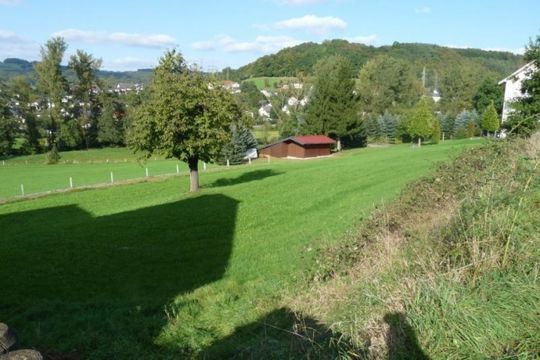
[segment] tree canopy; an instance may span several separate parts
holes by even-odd
[[[418,139],[418,144],[421,145],[422,139],[426,139],[428,137],[432,134],[433,126],[434,121],[437,121],[433,114],[432,110],[427,98],[423,97],[409,114],[408,118],[407,129],[408,134],[413,138]]]
[[[232,95],[206,77],[198,70],[188,68],[181,54],[173,50],[165,53],[155,71],[154,78],[149,90],[149,99],[141,105],[131,130],[129,144],[135,151],[143,153],[147,157],[156,152],[161,153],[168,157],[174,157],[188,164],[191,175],[190,191],[198,191],[198,161],[211,162],[217,158],[223,146],[230,141],[230,128],[233,123],[240,120],[241,113]]]

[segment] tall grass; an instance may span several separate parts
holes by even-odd
[[[325,249],[319,256],[319,265],[311,275],[319,282],[307,295],[293,301],[297,309],[323,320],[337,332],[350,338],[360,350],[369,353],[368,357],[457,359],[468,358],[533,358],[540,355],[540,285],[538,277],[540,258],[540,173],[538,166],[540,139],[538,134],[527,141],[518,140],[507,143],[495,143],[463,153],[450,164],[442,165],[434,175],[417,182],[406,189],[397,200],[375,211],[358,230],[338,245]]]

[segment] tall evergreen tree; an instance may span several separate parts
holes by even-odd
[[[399,124],[399,117],[395,116],[390,113],[386,111],[383,115],[379,116],[379,122],[381,127],[382,133],[386,138],[386,141],[390,143],[394,143],[397,135],[397,131]]]
[[[231,128],[231,142],[223,148],[219,161],[222,164],[226,164],[228,159],[230,164],[240,164],[244,162],[244,157],[246,156],[246,152],[250,149],[257,148],[257,142],[249,128],[242,124],[234,124]]]
[[[490,132],[494,132],[498,130],[500,125],[499,118],[495,107],[493,102],[491,102],[489,106],[488,106],[483,114],[481,123],[482,129],[486,131],[488,136],[490,135]]]
[[[480,118],[477,112],[474,109],[473,111],[463,110],[456,116],[454,124],[454,133],[457,138],[464,138],[471,137],[475,135],[475,130],[480,122]],[[471,135],[471,128],[473,132]]]
[[[216,84],[212,84],[209,78],[198,71],[188,69],[183,57],[173,50],[165,53],[154,72],[154,77],[150,87],[149,98],[139,109],[130,132],[129,144],[135,151],[144,153],[147,157],[156,152],[162,153],[168,157],[174,157],[188,164],[190,172],[190,191],[197,191],[199,187],[198,166],[199,161],[211,162],[218,157],[220,151],[230,140],[230,129],[232,124],[240,119],[241,113],[231,94]]]
[[[442,114],[440,115],[439,116],[439,120],[441,127],[441,131],[444,135],[444,137],[448,139],[453,137],[456,134],[454,133],[455,127],[455,118],[451,116],[448,114]]]
[[[323,134],[337,139],[339,149],[342,138],[359,136],[362,132],[362,125],[360,117],[358,115],[357,98],[354,92],[355,83],[353,77],[352,67],[350,63],[346,58],[338,56],[332,56],[322,60],[315,66],[315,80],[312,93],[306,111],[304,133]]]

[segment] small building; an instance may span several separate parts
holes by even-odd
[[[500,85],[504,84],[505,88],[503,109],[502,116],[502,122],[506,121],[513,110],[512,103],[518,100],[522,97],[527,95],[522,93],[522,84],[523,80],[530,78],[531,74],[538,70],[536,66],[533,61],[525,65],[498,83]]]
[[[293,136],[265,146],[259,149],[260,156],[286,158],[311,158],[331,155],[331,147],[335,144],[334,140],[326,136],[320,135],[310,135],[306,136]]]

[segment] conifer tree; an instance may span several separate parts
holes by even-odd
[[[488,136],[490,135],[490,132],[494,132],[498,130],[500,125],[498,115],[493,102],[491,102],[489,106],[486,109],[482,117],[482,121],[481,122],[482,129],[486,131]]]
[[[424,96],[409,115],[407,126],[407,132],[413,139],[417,139],[419,148],[421,146],[422,140],[428,138],[432,133],[432,125],[435,119],[430,106],[427,99]]]

